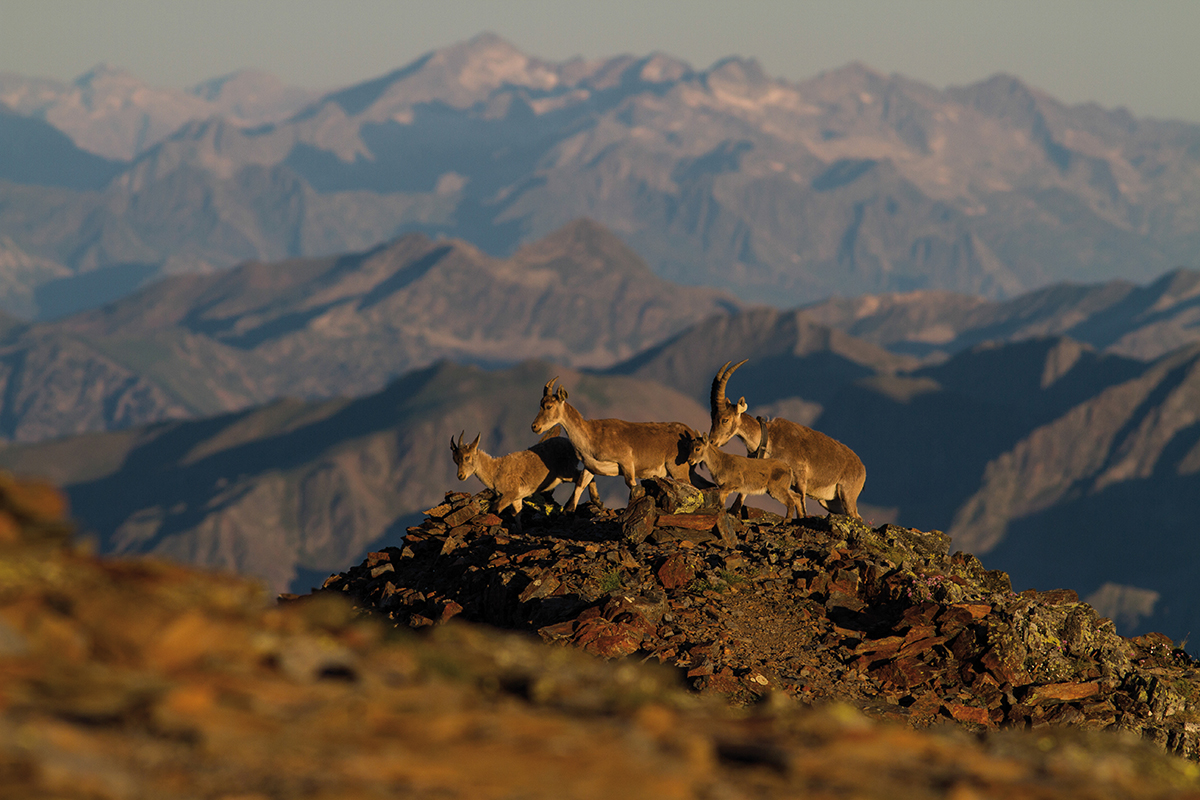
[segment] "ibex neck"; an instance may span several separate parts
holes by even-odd
[[[742,414],[739,418],[738,428],[736,434],[744,443],[749,453],[752,454],[759,449],[762,439],[762,432],[760,424],[757,419],[746,414]]]
[[[491,456],[481,450],[477,450],[475,474],[486,487],[494,489],[496,474],[498,470],[498,459]]]
[[[592,428],[588,421],[572,406],[564,401],[562,417],[560,424],[572,444],[578,450],[591,443]]]
[[[710,443],[704,453],[704,459],[709,468],[712,473],[723,472],[725,466],[732,458],[731,454],[725,452],[715,445]]]

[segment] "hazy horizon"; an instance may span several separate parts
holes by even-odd
[[[151,85],[184,88],[242,69],[262,69],[295,86],[320,90],[350,85],[390,72],[425,53],[491,30],[527,54],[551,61],[663,52],[703,68],[726,56],[755,57],[770,75],[796,82],[857,60],[882,73],[895,73],[939,87],[971,84],[997,73],[1008,73],[1070,104],[1094,102],[1109,108],[1125,107],[1137,115],[1200,121],[1200,87],[1194,80],[1200,61],[1190,40],[1200,27],[1200,4],[1177,0],[1132,4],[1104,0],[1055,2],[959,3],[948,0],[832,2],[761,2],[745,9],[707,1],[687,4],[622,0],[604,5],[526,0],[508,3],[453,2],[436,5],[353,0],[335,5],[270,0],[249,4],[220,0],[198,4],[120,0],[97,4],[74,0],[5,0],[6,24],[0,28],[0,71],[70,81],[102,62],[126,70]]]

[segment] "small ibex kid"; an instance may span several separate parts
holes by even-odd
[[[581,468],[575,451],[569,440],[563,437],[554,437],[538,443],[526,450],[514,452],[501,457],[492,457],[479,448],[479,434],[471,443],[463,444],[464,431],[456,442],[452,436],[450,441],[453,459],[458,468],[458,479],[465,480],[474,474],[488,488],[500,495],[495,503],[494,512],[499,514],[511,505],[517,530],[521,529],[520,513],[525,499],[535,494],[546,493],[563,482],[571,482],[581,489],[585,479],[585,471]],[[577,490],[565,510],[573,511],[579,494]],[[597,490],[590,485],[591,499],[599,503]],[[591,475],[586,475],[589,485]]]
[[[689,463],[694,466],[704,463],[718,486],[720,504],[722,508],[730,494],[738,492],[739,496],[730,512],[736,515],[740,512],[743,496],[766,494],[786,506],[785,519],[794,513],[796,517],[807,516],[804,495],[805,476],[793,474],[793,470],[783,461],[771,458],[752,458],[726,453],[716,446],[705,433],[692,432],[689,442]],[[798,492],[791,490],[795,482]]]

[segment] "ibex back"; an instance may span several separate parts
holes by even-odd
[[[787,463],[797,477],[804,476],[806,485],[794,487],[819,501],[830,511],[861,518],[857,508],[857,500],[865,483],[866,472],[862,461],[848,446],[822,433],[782,418],[775,418],[764,423],[769,440],[762,456],[779,459]],[[735,436],[740,437],[750,453],[759,451],[763,433],[758,420],[746,413],[747,405],[744,396],[735,404],[726,400],[725,391],[730,375],[747,361],[743,360],[731,368],[728,361],[717,374],[712,384],[710,437],[714,445],[722,446]]]
[[[684,449],[684,439],[690,429],[682,423],[643,422],[637,423],[614,419],[585,419],[567,400],[567,392],[562,386],[554,390],[555,377],[545,385],[539,413],[531,424],[532,431],[539,434],[560,424],[590,475],[621,476],[630,490],[630,501],[639,495],[638,479],[652,477],[670,477],[689,483],[690,470]],[[574,503],[585,487],[576,485]]]

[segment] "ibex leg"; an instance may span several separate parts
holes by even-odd
[[[574,512],[577,508],[578,502],[584,490],[588,489],[590,495],[593,500],[598,503],[598,492],[593,482],[594,478],[594,474],[586,469],[582,469],[579,474],[575,482],[575,487],[572,493],[572,496],[566,508],[567,511]]]

